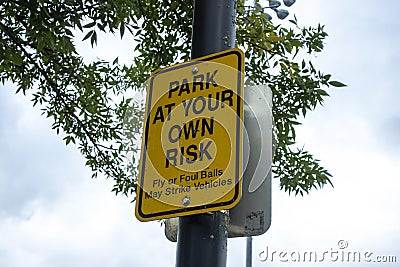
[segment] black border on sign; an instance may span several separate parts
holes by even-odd
[[[141,186],[138,186],[139,192],[137,211],[141,218],[148,220],[166,215],[177,214],[177,217],[181,213],[212,208],[229,205],[235,202],[239,196],[240,188],[240,175],[239,164],[236,164],[235,169],[235,192],[233,198],[229,201],[184,208],[161,212],[146,214],[142,212],[143,197],[144,191]],[[151,107],[152,94],[153,88],[153,81],[158,75],[178,69],[200,63],[204,61],[210,61],[214,59],[234,54],[237,55],[238,63],[237,94],[243,98],[243,94],[241,84],[243,70],[242,67],[242,55],[237,49],[228,50],[193,61],[176,65],[169,68],[162,69],[151,76],[148,100],[148,107]],[[240,141],[241,107],[241,102],[239,99],[236,112],[238,114],[237,118],[236,133],[237,131],[236,143],[239,145]],[[149,108],[146,113],[145,140],[143,155],[146,155],[148,139],[149,123],[147,119],[151,110]],[[140,184],[144,185],[144,171],[146,164],[146,156],[144,156],[143,159],[141,171]],[[239,153],[240,149],[236,149],[236,159],[239,159]]]

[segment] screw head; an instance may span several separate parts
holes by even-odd
[[[198,67],[194,67],[192,70],[192,73],[195,74],[199,71]]]
[[[186,196],[184,198],[183,196],[182,203],[184,206],[188,206],[190,203],[190,197]]]

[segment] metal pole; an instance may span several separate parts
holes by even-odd
[[[252,236],[248,236],[246,239],[246,267],[252,267]]]
[[[235,0],[195,0],[194,7],[191,55],[192,59],[214,53],[229,49],[235,47],[236,32],[235,28],[236,12]]]
[[[225,267],[227,255],[227,227],[226,216],[219,212],[208,213],[181,217],[179,220],[178,237],[176,260],[176,267]],[[194,0],[193,24],[191,58],[192,59],[228,49],[234,47],[236,35],[235,30],[235,0]]]

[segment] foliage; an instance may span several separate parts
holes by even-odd
[[[116,0],[112,1],[92,0],[26,0],[2,1],[0,5],[2,16],[0,20],[0,78],[3,83],[8,80],[17,84],[17,92],[30,94],[34,105],[40,105],[44,115],[53,119],[53,128],[64,136],[66,144],[73,143],[78,145],[95,178],[99,172],[115,180],[113,192],[128,195],[134,194],[137,176],[136,169],[137,162],[124,162],[127,147],[132,153],[138,150],[136,138],[141,130],[142,103],[123,98],[125,93],[133,90],[139,90],[152,71],[160,67],[189,59],[193,0]],[[246,76],[257,83],[267,83],[273,90],[274,113],[277,146],[274,161],[274,172],[281,182],[281,189],[302,194],[314,187],[321,187],[330,181],[330,175],[311,154],[295,146],[296,139],[295,130],[299,117],[314,109],[328,95],[323,86],[345,86],[339,82],[331,80],[331,76],[315,69],[311,61],[307,61],[305,55],[321,52],[327,35],[323,26],[300,28],[296,19],[291,20],[293,27],[286,28],[281,25],[274,25],[263,12],[262,6],[258,5],[253,8],[244,7],[244,1],[237,1],[237,45],[246,52]],[[130,66],[118,64],[118,58],[112,62],[100,60],[85,64],[82,55],[77,53],[76,46],[79,41],[75,38],[81,31],[84,35],[83,40],[93,46],[97,44],[97,34],[101,32],[123,36],[128,33],[134,35],[136,56]],[[126,116],[130,121],[124,123]]]

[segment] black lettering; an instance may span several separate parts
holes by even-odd
[[[181,133],[181,127],[179,125],[175,125],[171,127],[168,134],[168,138],[171,143],[175,143],[179,140]],[[172,133],[174,129],[177,129],[178,130],[178,134],[177,134],[176,138],[173,138]]]
[[[185,140],[188,140],[190,137],[190,132],[192,138],[195,138],[197,134],[199,124],[199,120],[196,120],[195,125],[193,120],[188,123],[185,123],[183,127],[183,129]]]
[[[194,76],[193,81],[193,92],[197,91],[196,90],[197,85],[198,86],[201,88],[198,90],[203,90],[203,86],[204,76],[203,74],[199,74],[199,75]]]
[[[188,81],[185,77],[185,79],[183,79],[182,84],[179,91],[178,96],[181,96],[182,93],[185,92],[188,94],[190,93],[190,90]]]
[[[206,129],[211,136],[213,134],[214,126],[214,117],[212,117],[209,119],[210,123],[209,125],[207,118],[202,118],[202,126],[201,135],[204,136],[206,132]]]
[[[180,165],[183,165],[184,153],[185,152],[184,147],[181,147],[180,150],[181,150],[180,157]]]
[[[206,89],[209,89],[210,85],[211,82],[213,86],[216,87],[219,85],[215,82],[214,77],[218,71],[219,70],[215,70],[213,74],[211,76],[209,71],[208,73],[207,71],[206,84]]]
[[[178,153],[177,149],[173,148],[172,149],[168,149],[166,155],[166,166],[164,167],[168,168],[170,164],[170,161],[172,161],[174,166],[176,166],[177,162],[177,159],[176,158]]]
[[[200,161],[204,160],[203,159],[203,155],[207,155],[206,156],[210,161],[212,158],[210,154],[209,154],[208,150],[207,150],[212,142],[213,141],[209,140],[205,147],[202,142],[201,144],[200,142],[200,149],[199,147],[200,157]]]
[[[154,119],[152,124],[155,124],[157,120],[161,120],[159,121],[164,122],[163,107],[161,106],[160,105],[157,109]]]
[[[186,153],[187,155],[192,157],[192,159],[186,158],[186,162],[189,163],[193,163],[197,160],[198,156],[196,150],[197,152],[197,146],[192,144],[193,145],[189,145],[186,151]],[[192,151],[193,150],[195,151]]]
[[[171,98],[172,96],[172,92],[174,92],[178,90],[179,86],[179,82],[177,81],[172,81],[174,82],[170,82],[169,90],[168,94],[168,98]]]
[[[186,100],[183,100],[182,102],[184,107],[185,113],[185,117],[189,116],[188,115],[188,112],[190,107],[193,100],[193,98],[190,98],[187,103]]]
[[[171,194],[171,188],[167,187],[165,193],[166,197],[167,196]]]
[[[221,103],[222,102],[224,103],[227,99],[229,102],[229,106],[233,106],[233,98],[232,100],[233,95],[233,91],[229,89],[227,90],[222,91]]]
[[[208,97],[208,109],[211,111],[215,111],[219,106],[219,102],[220,92],[216,92],[216,99],[212,98],[212,94],[209,94]],[[215,105],[213,108],[212,103],[214,101],[215,101]]]
[[[197,97],[194,101],[193,106],[193,112],[198,115],[199,114],[203,112],[206,106],[206,101],[204,97],[203,96],[199,96],[201,97]],[[197,104],[201,99],[201,105],[199,111],[197,108]]]
[[[176,106],[175,105],[175,103],[171,103],[171,104],[164,105],[166,106],[164,107],[168,109],[167,114],[168,114],[167,117],[168,122],[170,119],[170,114],[172,110],[172,107]]]

